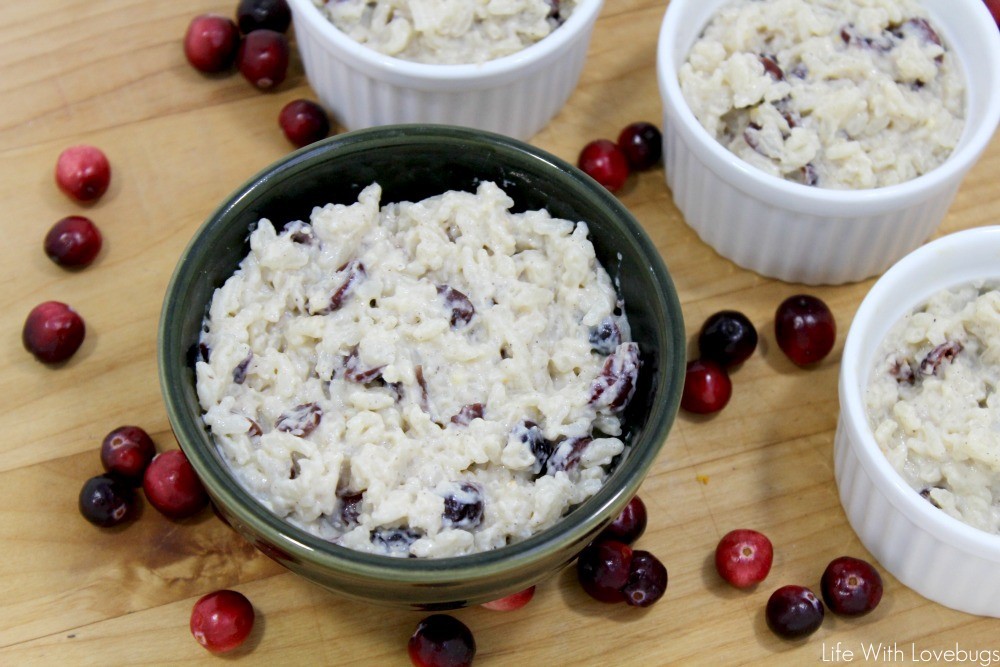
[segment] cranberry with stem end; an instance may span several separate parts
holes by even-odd
[[[644,503],[639,496],[634,496],[618,515],[601,533],[598,538],[615,540],[631,546],[643,534],[647,525],[647,511]]]
[[[765,579],[770,571],[773,560],[773,546],[769,539],[758,531],[747,529],[738,529],[728,532],[718,543],[715,554],[715,566],[720,576],[730,584],[738,588],[747,588]]]
[[[330,129],[330,124],[326,113],[322,107],[313,101],[302,99],[296,99],[284,106],[279,114],[279,124],[288,140],[297,147],[302,147],[326,137]]]
[[[253,629],[255,614],[253,606],[244,595],[236,591],[224,589],[210,593],[200,598],[193,607],[189,625],[191,633],[199,644],[213,653],[224,653],[235,649],[243,644]]]
[[[454,617],[444,614],[434,614],[421,620],[408,642],[408,653],[412,663],[417,667],[464,667],[471,665],[476,652],[476,646],[473,635],[466,625]]]
[[[684,385],[681,400],[681,407],[687,411],[699,414],[710,414],[720,410],[726,406],[731,396],[732,390],[731,381],[725,369],[710,359],[697,359],[687,363]]]
[[[662,155],[662,135],[658,128],[649,122],[642,121],[628,124],[620,133],[618,139],[618,145],[631,168],[638,171],[650,169],[658,163]]]
[[[187,458],[181,450],[169,450],[156,455],[147,467],[143,479],[143,488],[149,501],[156,509],[169,518],[178,519],[194,515],[208,503],[207,493]]]
[[[155,446],[149,435],[140,426],[124,425],[113,430],[106,435],[102,442],[100,453],[100,457],[105,470],[118,475],[135,486],[141,485],[146,468],[156,454]]]
[[[105,155],[99,148],[89,145],[76,145],[63,150],[58,157],[55,170],[55,180],[61,191],[71,198],[80,202],[92,202],[101,197],[109,187],[111,172],[109,161]]]
[[[703,324],[698,337],[698,346],[701,357],[711,359],[728,369],[741,363],[751,356],[758,343],[758,334],[752,322],[741,312],[730,310],[724,310],[711,315]]]
[[[660,599],[666,591],[668,580],[668,573],[661,561],[648,551],[640,550],[635,550],[632,555],[627,583],[621,589],[625,602],[631,606],[642,607],[650,606]]]
[[[30,311],[22,331],[22,342],[25,348],[35,356],[39,361],[50,364],[60,363],[69,359],[79,348],[85,337],[85,324],[80,315],[67,304],[56,301],[48,301],[40,304]]]
[[[269,29],[260,29],[247,34],[239,48],[236,60],[241,74],[255,87],[262,90],[274,89],[284,81],[288,68],[290,51],[288,41],[284,34]]]
[[[822,602],[807,588],[796,585],[786,585],[774,591],[766,604],[765,617],[768,627],[777,635],[786,639],[798,639],[810,635],[820,627],[825,614]]]
[[[197,70],[206,73],[217,73],[230,69],[234,63],[240,42],[239,30],[232,20],[223,16],[212,14],[201,14],[192,19],[185,34],[183,46],[186,59]]]
[[[867,561],[847,556],[843,556],[835,559],[829,563],[821,578],[821,594],[826,605],[836,614],[847,616],[859,616],[867,614],[876,608],[882,598],[883,586],[881,577],[877,570]]]
[[[292,19],[290,9],[286,0],[241,0],[237,6],[236,15],[240,32],[247,34],[258,29],[268,29],[283,33],[287,31]]]
[[[123,480],[113,475],[104,474],[90,478],[83,486],[79,495],[78,504],[80,513],[90,522],[101,527],[111,527],[119,524],[131,517],[134,513],[136,499],[132,488]]]
[[[96,257],[102,246],[102,236],[98,228],[90,219],[83,216],[73,215],[62,218],[53,225],[46,235],[43,245],[44,252],[54,263],[67,268],[82,268],[88,266]]]
[[[624,184],[629,174],[629,165],[625,155],[616,143],[606,139],[600,139],[588,143],[582,150],[578,159],[578,166],[583,171],[611,192],[617,192]]]
[[[818,362],[827,356],[834,346],[836,335],[836,325],[831,311],[823,301],[815,296],[801,294],[789,297],[778,306],[775,318],[775,333],[777,344],[793,363],[803,366]]]
[[[499,599],[480,604],[482,607],[488,609],[496,611],[513,611],[521,608],[530,602],[534,595],[535,591],[535,585],[531,587]]]
[[[603,602],[614,603],[624,601],[625,597],[622,589],[628,581],[633,553],[629,545],[613,540],[601,540],[590,544],[579,554],[577,562],[577,575],[583,589],[593,598]]]

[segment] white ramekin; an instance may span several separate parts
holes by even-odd
[[[593,27],[604,0],[580,0],[569,18],[548,36],[520,52],[482,64],[436,65],[417,63],[387,56],[356,42],[335,27],[310,0],[289,0],[297,44],[310,85],[338,122],[349,130],[399,123],[428,123],[457,125],[490,131],[525,140],[541,130],[565,103],[577,83],[585,60]]]
[[[875,283],[856,313],[846,339],[839,381],[840,414],[834,444],[835,475],[842,504],[852,527],[872,555],[902,583],[931,600],[968,613],[1000,617],[1000,538],[954,519],[925,500],[901,478],[882,453],[869,426],[864,405],[864,394],[877,350],[889,329],[902,317],[938,291],[977,279],[1000,279],[1000,225],[957,232],[928,243],[900,260]]]
[[[744,162],[711,137],[689,109],[680,90],[677,74],[695,40],[716,11],[730,0],[671,0],[660,30],[657,61],[660,92],[664,107],[664,160],[667,183],[686,222],[721,255],[764,276],[808,284],[842,284],[877,275],[925,240],[941,222],[964,176],[989,143],[1000,119],[1000,37],[992,18],[981,0],[922,0],[933,21],[962,64],[967,87],[966,128],[957,147],[945,163],[929,173],[905,183],[871,190],[839,191],[796,184],[765,173]]]

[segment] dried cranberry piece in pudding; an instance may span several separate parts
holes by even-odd
[[[408,527],[388,528],[383,527],[372,530],[370,534],[370,539],[371,543],[382,548],[382,549],[391,554],[407,554],[411,545],[422,536],[420,533]]]
[[[766,73],[767,73],[773,78],[778,81],[784,81],[784,73],[780,66],[778,65],[776,56],[769,54],[760,54],[759,59],[763,66]]]
[[[446,528],[454,528],[471,529],[477,527],[482,522],[484,511],[484,501],[481,489],[473,483],[465,482],[458,485],[458,489],[445,497],[444,501],[443,524]]]
[[[612,354],[622,342],[622,335],[621,330],[615,318],[609,316],[604,318],[601,322],[590,330],[589,337],[589,342],[593,351],[605,356]]]
[[[462,426],[468,426],[474,419],[483,418],[484,412],[484,406],[480,403],[475,403],[463,406],[457,414],[452,416],[450,422]]]
[[[363,264],[358,260],[352,260],[339,268],[338,273],[345,274],[343,281],[340,285],[334,292],[331,297],[327,307],[314,314],[327,314],[339,310],[353,291],[356,285],[367,276],[366,270]]]
[[[363,498],[363,492],[352,492],[346,491],[342,492],[338,491],[337,496],[340,501],[339,522],[342,528],[349,528],[358,524]]]
[[[298,437],[306,437],[316,429],[322,420],[322,408],[315,403],[308,403],[299,405],[280,415],[275,424],[276,429]]]
[[[634,342],[628,342],[618,346],[614,353],[607,358],[601,371],[591,385],[590,403],[599,409],[605,408],[613,412],[622,411],[634,394],[641,362],[639,356],[638,344]]]
[[[946,362],[950,363],[963,349],[963,345],[957,341],[947,341],[932,349],[919,365],[920,374],[926,376],[933,375],[937,375],[942,364]]]
[[[249,366],[253,359],[253,354],[251,350],[247,355],[234,369],[232,375],[234,384],[242,384],[245,382],[247,373]]]
[[[556,446],[555,450],[548,459],[545,468],[545,474],[552,475],[561,471],[567,471],[575,469],[578,465],[583,452],[593,439],[585,436],[565,439]]]
[[[368,384],[380,378],[384,366],[379,366],[372,368],[367,368],[362,365],[359,355],[358,348],[354,346],[344,361],[344,376],[347,380],[361,384]]]
[[[443,297],[446,307],[451,308],[450,325],[453,330],[469,324],[472,318],[475,314],[475,309],[470,299],[463,293],[449,286],[437,286],[437,293]]]
[[[521,420],[511,431],[510,438],[515,438],[527,446],[536,459],[532,467],[532,474],[539,475],[544,469],[553,449],[553,443],[545,439],[542,430],[535,422],[528,420]]]

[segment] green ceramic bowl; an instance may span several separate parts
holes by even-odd
[[[676,292],[663,261],[643,229],[618,200],[576,168],[532,146],[498,135],[448,126],[409,125],[384,127],[342,134],[293,153],[258,174],[229,197],[199,229],[181,257],[167,291],[161,315],[158,356],[161,386],[173,431],[222,515],[249,541],[290,570],[333,591],[355,599],[416,608],[448,608],[489,601],[531,586],[566,565],[624,506],[635,493],[662,446],[678,409],[685,362],[684,326]],[[375,181],[383,187],[383,202],[418,200],[454,189],[473,191],[481,180],[494,180],[511,196],[518,211],[545,208],[557,218],[587,221],[596,253],[618,287],[643,361],[637,391],[624,416],[626,449],[602,489],[563,518],[556,526],[520,543],[484,553],[441,559],[404,559],[364,554],[328,543],[277,518],[256,502],[232,477],[202,421],[189,354],[197,342],[206,309],[215,289],[225,282],[248,251],[248,229],[262,216],[280,222],[307,218],[313,206],[331,202],[351,204],[364,187]]]

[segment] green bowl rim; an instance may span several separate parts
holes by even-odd
[[[180,257],[166,291],[159,324],[157,354],[160,384],[169,422],[180,445],[208,490],[238,520],[288,553],[290,560],[311,563],[363,581],[373,579],[427,586],[449,585],[457,581],[481,581],[502,572],[513,572],[571,544],[578,543],[621,510],[638,489],[662,447],[678,410],[683,377],[685,337],[680,305],[675,288],[660,254],[642,227],[619,200],[574,166],[543,150],[504,135],[448,125],[409,124],[362,129],[336,135],[293,152],[259,171],[229,195],[198,228]],[[358,151],[370,143],[405,145],[446,142],[484,144],[504,156],[545,162],[610,212],[611,216],[620,219],[647,263],[654,282],[664,288],[657,294],[664,303],[666,316],[677,318],[668,335],[674,352],[663,351],[657,372],[658,400],[652,404],[640,451],[633,448],[621,465],[636,471],[617,490],[607,485],[552,527],[521,542],[485,552],[447,558],[407,559],[364,553],[330,543],[273,515],[240,486],[214,451],[210,438],[184,410],[180,387],[190,381],[183,376],[183,364],[167,358],[167,350],[181,358],[186,347],[169,325],[178,309],[171,297],[181,288],[196,280],[185,268],[200,239],[215,222],[269,180],[289,178],[329,155]],[[203,440],[208,447],[195,444]]]

